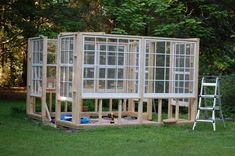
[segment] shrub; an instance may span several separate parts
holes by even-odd
[[[221,80],[221,86],[222,102],[222,106],[223,112],[226,118],[227,117],[235,119],[235,72],[234,74],[223,76]]]

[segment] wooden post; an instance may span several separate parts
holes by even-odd
[[[128,100],[124,99],[123,104],[123,111],[126,112],[126,105],[127,101]]]
[[[27,66],[27,100],[26,105],[27,103],[26,108],[27,108],[26,111],[27,114],[31,114],[33,113],[32,110],[32,103],[30,93],[31,95],[31,87],[32,83],[31,85],[32,75],[32,40],[30,39],[28,39],[28,51]]]
[[[74,58],[73,63],[73,77],[72,82],[73,92],[72,111],[72,123],[76,125],[79,125],[80,123],[80,117],[82,102],[82,64],[82,46],[83,48],[82,42],[83,38],[81,33],[79,33],[73,36],[73,44],[75,49],[73,49],[73,54]]]
[[[168,119],[172,118],[173,114],[173,109],[172,102],[172,98],[169,98],[168,101]]]
[[[153,99],[148,99],[147,102],[147,115],[148,113],[147,118],[148,120],[152,120],[152,107]]]
[[[109,111],[111,114],[112,110],[112,99],[109,99]]]
[[[195,90],[194,88],[195,95],[194,93],[195,99],[193,99],[191,113],[191,120],[193,121],[195,119],[197,111],[198,99],[198,81],[199,65],[199,52],[200,40],[201,39],[197,38],[196,47],[196,54],[194,54],[196,58],[195,61],[196,59],[195,66],[195,84],[194,82]]]
[[[192,99],[187,99],[189,100],[188,103],[188,120],[191,121],[191,111],[192,107],[191,109],[192,105]]]
[[[197,109],[197,97],[196,99],[192,99],[191,108],[191,121],[193,122],[195,120]]]
[[[150,42],[149,45],[149,56],[148,60],[149,58],[148,64],[149,68],[148,69],[148,93],[155,93],[155,90],[153,89],[154,81],[152,80],[155,80],[154,75],[154,68],[152,68],[156,66],[155,53],[155,42]],[[147,99],[147,118],[148,120],[152,120],[152,106],[153,100],[151,99]]]
[[[143,122],[143,99],[141,98],[138,103],[138,122],[141,123]]]
[[[102,99],[99,99],[99,121],[101,124],[102,120]]]
[[[60,100],[56,100],[56,113],[55,118],[56,120],[60,120],[61,112],[61,101]]]
[[[135,112],[135,107],[134,100],[132,99],[128,99],[128,112]]]
[[[60,65],[59,63],[61,59],[60,53],[59,55],[58,53],[56,59],[57,59],[56,63],[57,61],[56,70],[56,90],[55,97],[56,95],[55,106],[55,120],[58,121],[60,120],[61,112],[61,102],[59,98],[60,96]],[[57,51],[59,52],[61,47],[60,43],[60,39],[58,34],[58,49]]]
[[[140,66],[139,64],[140,70],[140,79],[139,83],[141,87],[140,88],[139,93],[140,91],[140,97],[138,105],[138,122],[141,123],[143,122],[143,106],[144,92],[144,88],[145,84],[144,80],[145,70],[143,64],[144,66],[145,60],[144,62],[145,55],[145,51],[144,46],[145,48],[145,42],[143,37],[141,40],[141,47],[139,56],[140,58],[140,64],[139,62]]]
[[[119,99],[118,108],[118,120],[121,121],[122,115],[122,101],[123,100]]]
[[[31,101],[30,108],[30,112],[31,114],[35,112],[36,108],[36,97],[30,97]]]
[[[47,80],[47,47],[48,41],[47,37],[43,37],[43,59],[42,74],[42,90],[41,105],[41,110],[42,120],[46,118],[46,109],[47,105],[46,100],[46,96]]]
[[[28,39],[28,51],[27,66],[27,92],[26,113],[28,114],[32,114],[34,111],[35,103],[35,99],[33,102],[33,98],[35,97],[31,97],[31,91],[32,87],[31,89],[32,85],[31,83],[32,79],[32,39]]]
[[[158,123],[161,123],[162,121],[162,99],[158,99]]]
[[[177,122],[179,119],[179,99],[176,99],[176,104],[175,108],[176,106],[175,111],[175,118]]]
[[[174,62],[174,43],[170,42],[170,60],[169,65],[170,63],[169,68],[170,66],[169,71],[169,93],[173,93],[174,92],[173,87],[173,83],[175,83],[173,79],[174,69],[173,70]],[[172,98],[169,98],[168,101],[168,119],[172,118],[173,114]]]

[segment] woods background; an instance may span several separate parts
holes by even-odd
[[[59,32],[72,31],[70,32],[85,31],[104,32],[109,33],[166,37],[180,37],[185,38],[189,37],[200,38],[200,74],[223,75],[233,74],[235,70],[235,1],[233,0],[174,0],[0,0],[0,87],[21,86],[26,86],[27,38],[42,35],[56,38]]]

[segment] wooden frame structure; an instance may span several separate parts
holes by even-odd
[[[121,35],[114,35],[102,33],[80,33],[61,33],[58,37],[56,89],[56,105],[55,120],[57,125],[76,128],[83,127],[113,125],[153,124],[162,123],[162,105],[168,102],[168,119],[164,122],[174,122],[178,123],[193,122],[196,111],[197,104],[198,70],[199,44],[199,39],[195,38],[190,39],[168,38]],[[87,99],[93,99],[94,103],[94,110],[88,110],[84,111],[83,101]],[[152,121],[152,108],[157,100],[158,106],[158,121]],[[180,119],[179,111],[180,106],[188,108],[188,119]],[[91,119],[89,123],[81,123],[81,117],[91,117],[97,115],[97,119]],[[103,104],[105,99],[109,99],[109,109],[103,112]],[[71,121],[64,120],[60,117],[68,112],[71,113]],[[109,115],[116,116],[112,122],[105,117]],[[28,94],[28,112],[32,112],[29,105],[30,97]],[[46,116],[42,103],[42,116]],[[117,104],[117,110],[113,110],[114,103]],[[32,68],[29,60],[29,69]],[[175,117],[172,116],[175,109]]]
[[[51,113],[54,112],[53,103],[55,106],[55,100],[53,100],[56,92],[56,66],[57,39],[49,39],[43,35],[38,37],[30,38],[28,40],[28,59],[27,66],[28,70],[27,75],[27,115],[34,119],[45,121],[51,121]]]

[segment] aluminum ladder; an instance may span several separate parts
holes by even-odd
[[[220,83],[220,79],[219,77],[209,76],[207,77],[203,77],[201,82],[201,86],[199,98],[199,104],[198,109],[195,120],[193,126],[192,130],[194,130],[197,124],[197,122],[203,122],[212,123],[214,132],[216,129],[216,111],[219,111],[220,118],[222,121],[225,128],[225,126],[224,117],[223,117],[221,105]],[[201,119],[200,116],[200,112],[203,111],[204,111],[204,119]],[[208,112],[211,112],[211,118],[208,118]],[[209,104],[207,103],[210,102]]]

